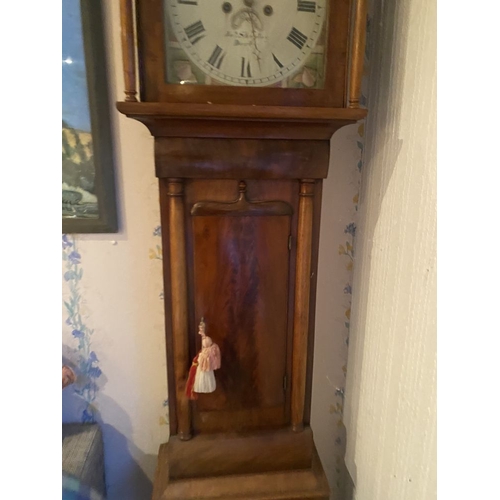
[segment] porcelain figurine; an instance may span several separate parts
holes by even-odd
[[[221,357],[218,345],[214,343],[210,337],[206,335],[206,325],[203,318],[200,321],[198,334],[202,336],[202,347],[200,351],[193,360],[189,373],[186,389],[186,394],[189,399],[197,399],[197,393],[211,393],[215,391],[216,385],[214,370],[219,369],[221,365]]]

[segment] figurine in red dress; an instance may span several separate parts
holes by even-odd
[[[189,373],[186,389],[186,394],[189,399],[197,399],[197,393],[210,393],[215,391],[216,385],[214,370],[219,369],[221,365],[221,357],[219,348],[217,344],[213,343],[212,339],[206,335],[206,325],[202,317],[199,326],[199,333],[202,338],[202,348],[193,360]]]

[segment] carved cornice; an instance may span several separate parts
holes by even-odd
[[[355,122],[365,117],[368,110],[362,109],[305,107],[230,105],[164,103],[142,102],[117,102],[117,109],[128,117],[136,119],[147,126],[153,136],[158,137],[209,137],[232,138],[281,139],[303,140],[308,139],[329,140],[335,131],[344,126]]]

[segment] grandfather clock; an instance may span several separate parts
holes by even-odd
[[[164,261],[166,335],[171,437],[160,447],[153,499],[327,499],[330,493],[309,426],[311,397],[315,303],[322,180],[328,175],[329,141],[335,131],[366,116],[359,103],[364,47],[366,9],[365,0],[139,0],[121,0],[122,41],[125,81],[125,101],[117,103],[118,111],[145,124],[155,138],[155,167],[159,179]],[[185,393],[191,362],[202,346],[197,326],[204,317],[206,332],[220,348],[221,366],[215,373],[216,389],[191,401]],[[140,83],[140,103],[137,98],[136,80]]]

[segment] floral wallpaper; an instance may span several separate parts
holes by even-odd
[[[159,243],[157,243],[152,247],[149,248],[149,259],[154,261],[155,260],[161,261],[161,265],[157,268],[159,273],[163,273],[162,264],[163,259],[161,240],[162,233],[160,225],[157,225],[153,230],[152,234],[155,239],[159,239]],[[163,401],[164,414],[159,417],[159,424],[167,426],[169,425],[169,405],[168,398]],[[158,294],[159,299],[163,301],[164,299],[164,293],[163,288]]]
[[[345,269],[347,280],[343,287],[344,300],[341,302],[344,313],[343,324],[343,333],[344,347],[339,349],[339,358],[343,360],[342,368],[343,376],[343,382],[333,390],[333,400],[330,406],[329,413],[336,418],[335,447],[335,474],[329,478],[332,491],[331,498],[336,499],[348,496],[351,480],[345,467],[344,460],[346,445],[343,418],[345,391],[345,380],[348,368],[347,363],[350,324],[352,289],[352,278],[355,258],[356,217],[358,209],[359,197],[363,164],[365,119],[353,126],[356,130],[355,142],[357,151],[356,158],[351,167],[354,179],[350,184],[352,191],[352,204],[350,208],[346,206],[345,211],[350,214],[352,222],[346,224],[343,231],[345,238],[338,243],[338,255],[341,262],[340,265]],[[371,50],[370,38],[372,13],[373,5],[370,5],[366,22],[367,32],[364,62],[364,70],[360,103],[361,107],[367,107],[368,81],[370,66],[370,54]]]
[[[77,241],[74,237],[67,235],[62,235],[62,259],[65,264],[65,270],[63,277],[69,291],[69,295],[64,302],[67,315],[65,322],[66,327],[70,330],[73,342],[70,348],[74,354],[69,362],[77,375],[75,383],[72,388],[74,392],[83,402],[83,407],[80,417],[81,423],[92,423],[96,421],[96,409],[95,402],[98,389],[98,380],[102,374],[97,355],[92,348],[92,336],[94,331],[87,323],[81,312],[81,296],[80,283],[83,277],[83,270],[80,254],[77,247]]]
[[[149,259],[154,260],[158,260],[162,261],[162,257],[161,236],[161,226],[159,225],[153,229],[153,235],[155,238],[159,238],[160,243],[156,243],[154,247],[149,249]],[[164,298],[164,292],[165,291],[161,290],[158,295],[161,300],[165,299]],[[162,272],[162,267],[160,267],[160,272]]]

